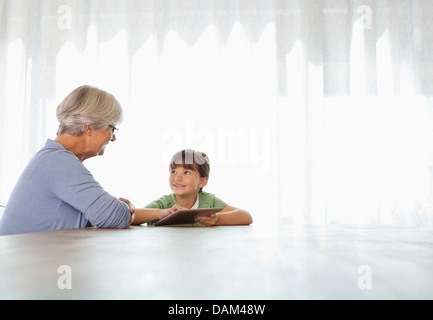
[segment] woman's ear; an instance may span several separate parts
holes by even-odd
[[[83,125],[85,126],[85,134],[91,136],[92,131],[87,124]]]
[[[202,177],[201,176],[200,181],[199,187],[202,188],[203,188],[207,185],[208,181],[208,177]]]

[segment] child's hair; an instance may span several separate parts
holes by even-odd
[[[172,160],[171,158],[169,169],[173,170],[177,167],[181,166],[189,170],[196,171],[201,175],[199,176],[203,178],[205,177],[209,178],[210,168],[210,162],[208,157],[205,153],[197,151],[190,149],[185,149],[180,151],[173,155]],[[200,192],[203,191],[201,187]]]

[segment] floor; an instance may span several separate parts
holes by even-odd
[[[267,228],[253,225],[228,227],[136,227],[126,230],[110,230],[90,229],[68,230],[25,235],[0,237],[0,299],[133,299],[198,300],[243,299],[249,300],[324,299],[433,299],[433,230],[376,226],[299,226],[287,225],[276,228]],[[70,268],[70,287],[60,289],[63,272],[62,265]]]

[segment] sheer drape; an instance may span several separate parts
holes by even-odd
[[[109,145],[103,158],[91,159],[85,163],[105,188],[116,195],[129,198],[138,207],[170,192],[168,185],[168,161],[173,153],[185,147],[199,149],[209,154],[211,161],[211,179],[206,189],[233,205],[250,210],[258,223],[287,221],[293,223],[361,223],[433,226],[432,185],[432,131],[431,98],[433,87],[433,32],[431,3],[427,0],[323,0],[261,0],[83,1],[47,1],[0,0],[0,201],[5,203],[18,176],[32,155],[50,138],[54,138],[57,128],[55,108],[64,96],[80,84],[92,84],[115,94],[124,107],[125,118],[115,143]]]

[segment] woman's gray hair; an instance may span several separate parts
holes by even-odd
[[[57,108],[56,115],[59,122],[59,127],[57,135],[66,134],[76,136],[82,135],[85,131],[85,125],[94,130],[98,130],[103,129],[110,125],[115,125],[121,123],[123,119],[123,113],[121,105],[112,94],[91,86],[84,85],[71,92],[60,104]]]

